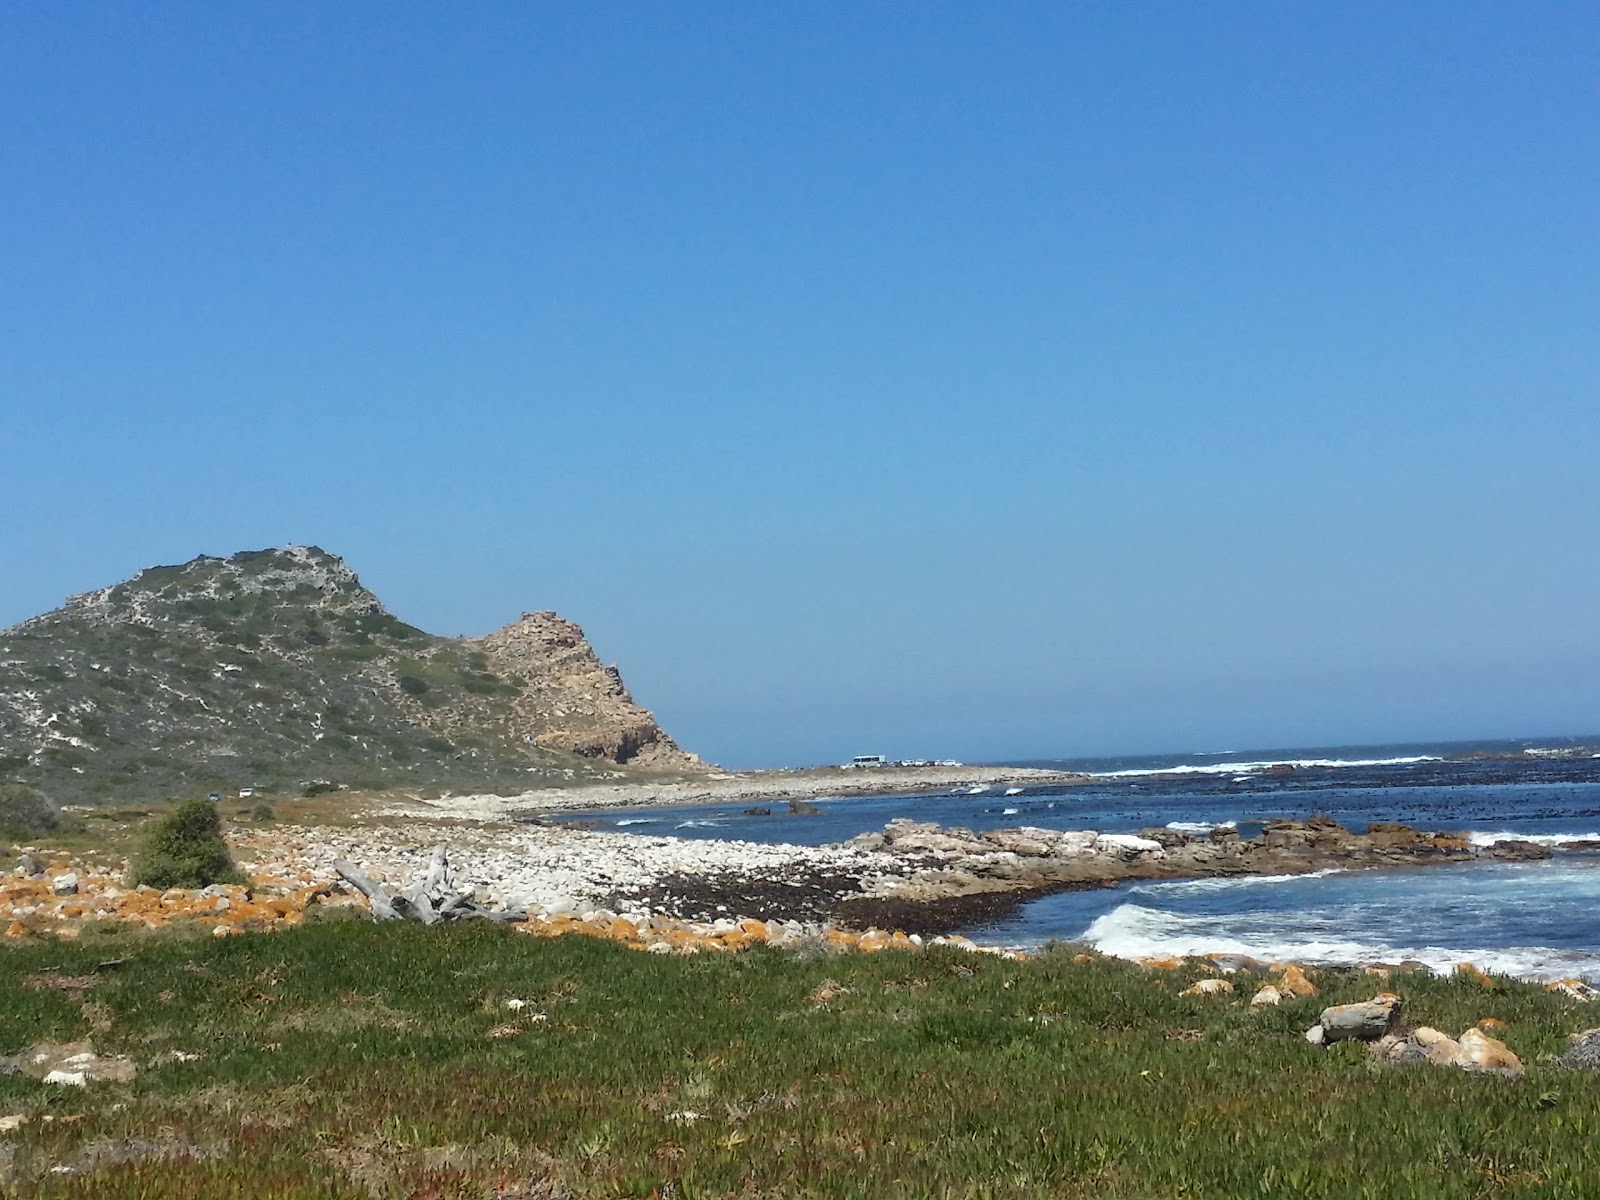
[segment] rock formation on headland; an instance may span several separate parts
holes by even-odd
[[[691,760],[656,723],[651,713],[635,705],[615,665],[602,666],[578,625],[550,611],[526,613],[517,621],[477,641],[506,675],[524,680],[521,693],[508,701],[514,724],[532,731],[536,743],[594,758],[618,762],[682,767]]]
[[[317,548],[296,546],[146,569],[124,583],[72,597],[60,608],[0,633],[0,778],[21,778],[65,801],[154,798],[174,791],[329,786],[524,790],[543,781],[600,778],[624,765],[679,770],[700,768],[631,698],[614,667],[602,667],[578,626],[551,613],[531,614],[482,639],[435,637],[392,616],[341,559]]]

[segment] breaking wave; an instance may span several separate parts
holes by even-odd
[[[1101,952],[1128,960],[1149,956],[1191,956],[1217,953],[1247,955],[1267,961],[1318,964],[1418,961],[1440,974],[1451,972],[1459,963],[1470,962],[1483,969],[1536,980],[1577,976],[1600,980],[1600,953],[1541,946],[1498,948],[1400,944],[1377,940],[1368,941],[1332,930],[1297,937],[1286,921],[1241,922],[1233,917],[1178,914],[1128,902],[1094,920],[1080,939]]]
[[[1375,759],[1284,759],[1253,761],[1233,761],[1210,764],[1181,764],[1168,767],[1127,769],[1090,773],[1094,778],[1113,779],[1173,775],[1187,775],[1238,774],[1242,772],[1260,772],[1274,767],[1291,766],[1298,769],[1311,768],[1364,768],[1405,765],[1444,761],[1440,755],[1414,755]]]

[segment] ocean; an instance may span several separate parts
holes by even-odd
[[[1016,764],[1092,774],[1093,783],[1065,787],[1007,788],[818,801],[821,814],[794,816],[776,804],[770,816],[748,815],[739,805],[604,811],[581,814],[598,827],[650,834],[818,845],[847,839],[900,816],[979,830],[1024,825],[1124,833],[1155,825],[1196,831],[1230,823],[1249,838],[1268,820],[1324,813],[1358,831],[1371,821],[1400,821],[1423,829],[1467,833],[1482,845],[1510,837],[1547,842],[1600,838],[1600,737],[1521,741],[1296,748],[1111,758],[1038,760]],[[1560,853],[1544,862],[1325,872],[1312,876],[1144,882],[1040,898],[1005,919],[963,931],[981,943],[1028,948],[1055,939],[1077,941],[1118,956],[1228,952],[1313,963],[1419,960],[1444,971],[1461,962],[1533,978],[1580,976],[1600,983],[1600,854]],[[1262,771],[1273,764],[1293,764],[1293,771]]]

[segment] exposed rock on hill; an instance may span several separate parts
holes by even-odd
[[[146,797],[184,790],[258,786],[285,789],[316,781],[361,787],[401,785],[522,790],[545,779],[584,779],[612,773],[621,764],[693,770],[700,762],[680,749],[630,697],[614,667],[602,667],[577,626],[551,613],[532,614],[483,639],[437,638],[392,616],[340,558],[314,547],[287,547],[147,569],[127,582],[70,598],[64,606],[0,633],[0,778],[20,778],[64,801]]]
[[[647,712],[636,705],[622,681],[618,667],[601,665],[579,626],[550,611],[523,614],[522,618],[478,642],[505,673],[525,681],[521,693],[508,704],[515,725],[531,730],[537,743],[590,757],[625,763],[681,765],[684,755]]]

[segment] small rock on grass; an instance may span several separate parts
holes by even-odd
[[[130,1082],[138,1071],[129,1059],[112,1056],[103,1057],[95,1053],[90,1042],[60,1043],[39,1043],[17,1055],[0,1061],[15,1072],[44,1083],[67,1086],[84,1086],[91,1082]]]
[[[1277,1006],[1281,1004],[1283,1000],[1282,994],[1277,987],[1268,984],[1262,986],[1254,995],[1250,1003],[1252,1007]]]
[[[1370,1001],[1334,1006],[1324,1009],[1317,1027],[1323,1031],[1320,1038],[1315,1039],[1316,1044],[1329,1043],[1344,1040],[1375,1041],[1385,1035],[1400,1015],[1402,1004],[1400,997],[1391,993],[1381,993]],[[1307,1040],[1313,1040],[1308,1030]]]
[[[1220,978],[1209,978],[1198,981],[1182,991],[1180,995],[1184,996],[1199,997],[1229,995],[1234,992],[1233,984],[1228,980]]]

